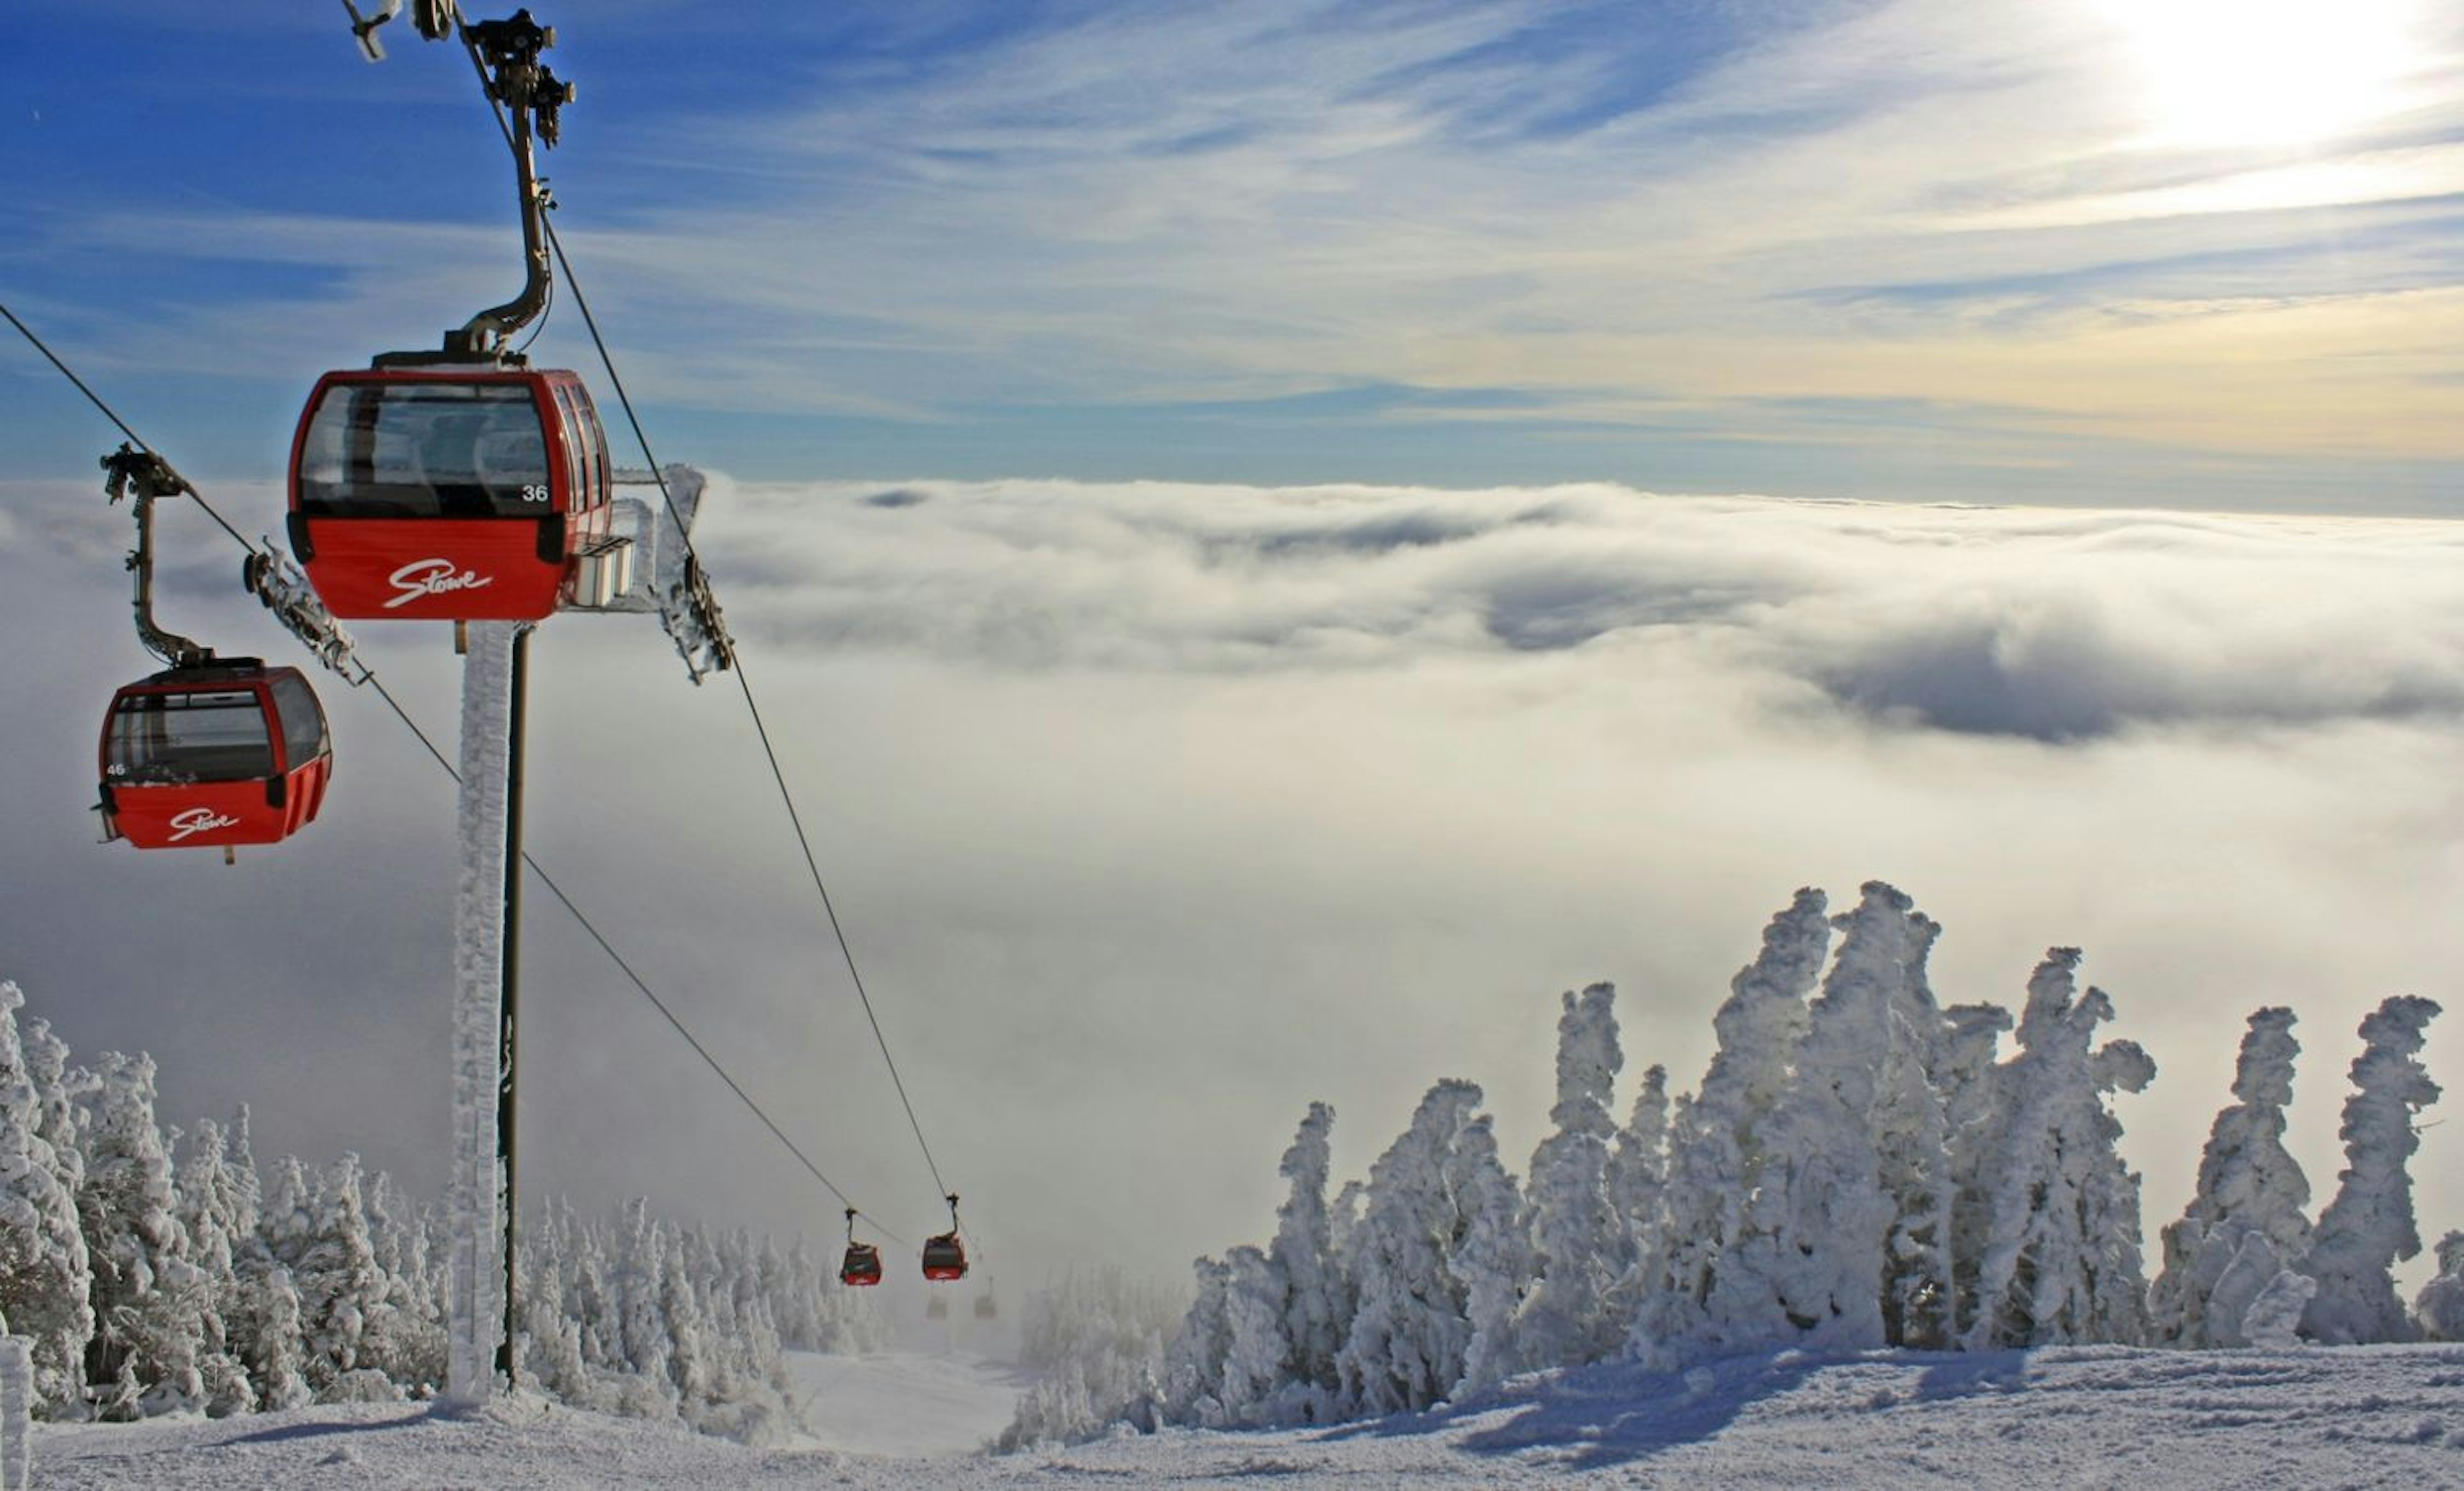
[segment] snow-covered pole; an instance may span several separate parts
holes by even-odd
[[[33,1392],[32,1342],[20,1337],[0,1336],[0,1491],[24,1491],[31,1483],[31,1415]]]
[[[500,1107],[508,1101],[506,977],[510,965],[507,918],[511,866],[513,722],[517,652],[528,624],[489,622],[468,625],[462,711],[460,822],[462,859],[456,905],[456,997],[454,1024],[454,1156],[451,1180],[451,1306],[446,1398],[460,1407],[483,1406],[497,1392],[510,1300],[507,1173],[502,1162]]]

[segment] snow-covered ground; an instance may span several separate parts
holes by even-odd
[[[571,1488],[997,1487],[1366,1483],[1374,1485],[1567,1483],[1765,1487],[2157,1488],[2464,1487],[2464,1348],[2448,1346],[2164,1352],[2102,1347],[1975,1354],[1884,1352],[1837,1359],[1790,1352],[1728,1359],[1677,1377],[1615,1367],[1528,1378],[1461,1409],[1333,1429],[1232,1434],[1179,1432],[1008,1458],[948,1458],[1017,1387],[1005,1369],[974,1358],[894,1355],[799,1366],[800,1377],[825,1398],[812,1416],[829,1446],[765,1451],[538,1405],[459,1420],[407,1405],[319,1408],[250,1418],[37,1429],[36,1487],[324,1488]]]
[[[784,1356],[797,1386],[797,1401],[815,1438],[823,1445],[859,1455],[916,1458],[972,1455],[979,1452],[1008,1425],[1029,1379],[1014,1369],[967,1353],[895,1353],[862,1357],[789,1351]]]

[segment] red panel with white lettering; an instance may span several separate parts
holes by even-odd
[[[561,541],[555,542],[553,562],[542,562],[539,555],[542,519],[310,519],[314,559],[306,568],[321,599],[338,618],[352,619],[506,621],[540,619],[555,611],[569,570]]]

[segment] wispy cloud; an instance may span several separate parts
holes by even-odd
[[[1837,424],[1788,425],[1793,408],[1929,408],[1948,448],[1985,449],[2024,422],[2075,455],[2079,496],[2166,453],[2189,498],[2237,500],[2207,463],[2255,455],[2299,464],[2309,501],[2330,501],[2340,461],[2454,466],[2464,449],[2445,396],[2464,371],[2463,224],[2464,25],[2425,7],[2407,11],[2413,66],[2345,136],[2306,142],[2168,139],[2126,14],[2114,9],[1913,0],[1762,8],[1578,5],[1529,0],[1361,5],[1269,0],[1237,7],[1110,5],[787,14],[741,87],[658,87],[659,25],[611,13],[600,41],[617,101],[579,116],[556,167],[568,243],[640,391],[688,419],[852,420],[918,453],[953,426],[999,429],[1002,410],[1038,408],[1130,446],[1143,410],[1179,406],[1199,414],[1356,389],[1513,392],[1478,408],[1405,399],[1353,416],[1359,446],[1374,449],[1404,421],[1480,421],[1506,464],[1558,472],[1597,433],[1658,441],[1672,404],[1693,410],[1700,439],[1773,459],[1738,466],[1737,485],[1778,468],[1815,492],[1827,458],[1858,451]],[[501,226],[455,227],[326,184],[330,218],[174,208],[172,228],[141,244],[133,212],[45,232],[52,258],[100,249],[163,267],[150,318],[121,336],[188,366],[210,340],[268,362],[307,343],[348,361],[385,326],[442,324],[511,272]],[[180,306],[175,287],[212,257],[281,274],[281,293],[228,275],[209,316]],[[568,362],[588,355],[567,316],[540,349]],[[1921,484],[1956,496],[1965,463]]]
[[[2442,524],[2199,518],[2151,513],[2075,513],[1661,496],[1599,486],[1463,493],[1351,488],[1279,490],[1015,483],[724,488],[717,529],[772,640],[803,647],[915,652],[972,666],[1219,672],[1407,667],[1426,658],[1643,646],[1691,646],[1771,685],[1767,708],[1801,710],[1808,685],[1842,711],[1884,726],[2061,740],[2095,739],[2141,726],[2252,727],[2420,716],[2464,720],[2464,537]]]

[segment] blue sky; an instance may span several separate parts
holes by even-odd
[[[1668,491],[2454,515],[2464,488],[2464,15],[2423,0],[1718,3],[998,3],[710,7],[635,0],[561,11],[556,68],[582,89],[549,168],[563,236],[664,455],[755,478],[1061,477],[1472,485],[1600,479]],[[361,62],[337,5],[107,6],[20,0],[0,70],[0,169],[14,209],[0,247],[0,293],[193,474],[260,479],[277,471],[297,402],[318,371],[432,339],[518,282],[506,167],[467,67],[397,22],[385,65]],[[0,430],[21,477],[81,473],[111,438],[24,347],[0,358]],[[591,371],[580,318],[563,304],[534,351]]]

